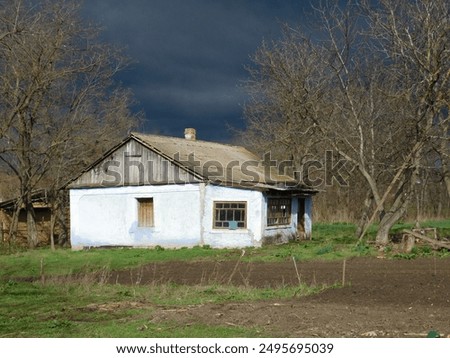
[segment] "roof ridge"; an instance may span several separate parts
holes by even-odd
[[[179,137],[163,135],[145,133],[137,132],[131,132],[130,134],[134,136],[140,137],[141,136],[156,137],[164,139],[172,139],[181,141],[185,141],[191,143],[204,143],[209,145],[212,144],[226,147],[239,148],[244,149],[255,155],[255,154],[243,146],[235,145],[226,143],[222,143],[213,141],[199,140],[200,139],[190,140],[186,139],[182,137]]]

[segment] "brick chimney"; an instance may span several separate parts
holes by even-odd
[[[195,141],[196,139],[196,130],[193,128],[185,128],[184,135],[185,135],[185,139],[188,140]]]

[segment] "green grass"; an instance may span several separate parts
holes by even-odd
[[[47,248],[0,255],[0,281],[14,277],[39,277],[42,269],[46,275],[67,275],[92,272],[102,270],[121,270],[155,262],[171,261],[228,260],[236,260],[241,256],[242,250],[236,249],[212,249],[208,247],[201,247],[174,249],[165,249],[158,247],[152,249],[97,249],[78,251],[72,251],[68,249],[59,249],[53,252]],[[246,248],[243,261],[252,261],[271,262],[291,260],[292,256],[299,261],[318,259],[329,260],[339,260],[350,257],[375,255],[375,249],[363,242],[357,246],[357,239],[354,234],[356,228],[354,224],[344,223],[315,223],[313,227],[313,238],[309,241],[296,242],[280,245],[270,245],[259,248]],[[439,236],[450,237],[450,220],[422,222],[422,227],[437,227]],[[393,227],[392,232],[400,232],[404,229],[413,227],[414,223],[399,223]],[[376,232],[376,226],[372,226],[368,231],[367,240],[373,240]]]
[[[264,336],[264,327],[250,327],[243,328],[230,326],[193,324],[181,325],[177,322],[152,320],[161,306],[186,309],[194,305],[281,299],[316,293],[324,287],[300,287],[257,288],[220,285],[192,286],[169,284],[138,286],[107,285],[95,283],[93,277],[99,273],[131,268],[154,262],[185,260],[235,260],[241,257],[242,249],[213,249],[206,247],[196,247],[191,249],[101,249],[82,251],[40,249],[32,251],[0,255],[0,338],[5,337],[257,337]],[[347,223],[326,224],[316,223],[313,228],[313,240],[307,241],[245,249],[244,261],[267,261],[308,260],[320,259],[341,260],[349,257],[374,255],[375,249],[365,244],[356,245],[355,226]],[[422,227],[437,227],[440,236],[450,236],[450,220],[423,223]],[[429,248],[419,247],[411,253],[398,258],[409,259],[434,253]],[[411,228],[414,224],[400,223],[393,228],[393,232]],[[24,282],[23,277],[35,279],[40,277],[43,272],[46,282]],[[369,240],[374,235],[376,227],[371,227],[368,233]],[[72,278],[72,274],[77,274],[79,279],[76,284]]]
[[[101,270],[121,270],[155,262],[171,261],[228,260],[236,260],[242,255],[242,249],[212,249],[208,247],[201,247],[174,249],[165,249],[157,247],[152,249],[97,249],[78,251],[72,251],[68,249],[59,249],[53,252],[47,248],[0,255],[0,280],[22,277],[39,277],[43,271],[47,275],[66,275],[93,272]],[[297,260],[326,259],[338,259],[371,254],[371,249],[363,245],[355,247],[356,239],[353,234],[355,229],[353,224],[318,224],[313,227],[313,237],[312,241],[294,242],[282,245],[271,245],[260,248],[246,248],[243,261],[252,261],[272,262],[290,260],[293,255]]]
[[[282,261],[289,260],[293,257],[297,260],[302,261],[318,259],[323,260],[340,260],[351,257],[375,255],[375,250],[364,243],[357,245],[357,239],[355,236],[356,225],[348,223],[317,223],[313,225],[313,236],[311,241],[293,242],[282,245],[272,245],[259,248],[248,248],[243,260],[252,261]]]
[[[291,243],[275,246],[269,246],[255,249],[249,247],[242,261],[252,261],[275,262],[291,260],[293,256],[298,261],[319,260],[341,260],[346,258],[362,256],[369,256],[375,254],[375,250],[368,246],[363,244],[358,246],[345,244],[334,243],[330,241],[322,241],[320,242],[315,241],[295,243]]]
[[[174,261],[183,260],[181,261],[208,259],[213,260],[231,255],[239,256],[240,250],[215,250],[207,248],[196,247],[191,249],[185,248],[173,250],[157,248],[153,249],[96,249],[80,251],[73,251],[69,249],[59,249],[54,252],[47,248],[30,251],[21,252],[8,255],[0,255],[0,279],[15,277],[39,277],[42,269],[47,275],[65,275],[97,271],[102,269],[111,270],[117,270],[135,267],[151,262]]]
[[[242,250],[208,249],[195,248],[191,249],[170,249],[162,251],[153,249],[95,249],[87,251],[72,251],[67,249],[52,251],[48,249],[43,249],[7,255],[0,255],[0,280],[15,278],[35,278],[40,277],[42,273],[47,276],[52,275],[67,275],[103,271],[122,270],[156,262],[171,261],[191,261],[208,260],[212,261],[235,260],[241,257]],[[372,250],[368,247],[363,245],[357,247],[327,240],[321,241],[312,240],[300,243],[294,242],[281,245],[273,245],[260,248],[246,248],[242,261],[276,262],[290,260],[294,257],[299,260],[326,259],[324,260],[340,259],[371,254]]]
[[[450,238],[450,219],[448,220],[433,220],[425,221],[420,223],[420,227],[425,228],[437,228],[437,233],[439,237],[445,237]],[[411,229],[415,227],[413,223],[398,223],[394,225],[391,231],[392,233],[396,233],[400,232],[405,229]]]
[[[187,286],[179,285],[137,286],[133,287],[117,285],[79,284],[64,282],[46,284],[9,281],[0,285],[0,338],[11,337],[218,337],[257,337],[265,330],[259,327],[245,328],[216,325],[211,326],[199,324],[185,326],[175,322],[152,320],[158,307],[181,309],[200,304],[278,299],[316,293],[324,287],[281,287],[277,289],[262,289],[216,285],[208,286]]]

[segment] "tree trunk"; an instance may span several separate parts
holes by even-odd
[[[389,234],[390,230],[394,224],[398,222],[404,214],[406,210],[407,202],[409,200],[405,200],[405,201],[401,208],[397,210],[393,211],[388,211],[384,216],[379,225],[379,228],[377,232],[376,239],[376,244],[382,247],[386,246],[389,242]]]
[[[60,211],[58,216],[59,224],[60,228],[59,245],[64,246],[65,246],[70,243],[69,242],[69,232],[70,230],[66,220],[66,212],[65,214],[66,206],[68,204],[63,204],[61,208],[60,206]]]
[[[443,176],[447,191],[448,196],[450,199],[450,166],[449,159],[450,161],[449,142],[449,136],[450,126],[448,120],[443,122],[446,124],[442,124],[441,132],[443,137],[440,141],[440,145],[439,152],[441,163]]]
[[[2,220],[0,223],[0,242],[3,243],[4,239],[4,224]]]
[[[450,171],[446,171],[444,178],[445,184],[446,184],[447,192],[448,197],[450,198]]]
[[[56,220],[56,216],[55,211],[52,207],[51,213],[50,226],[50,238],[51,250],[54,251],[55,251],[55,247],[54,232]]]
[[[395,198],[394,202],[387,212],[385,212],[380,222],[376,237],[376,245],[383,247],[389,243],[389,232],[393,225],[401,219],[405,213],[412,196],[416,182],[418,168],[419,156],[417,156],[414,162],[416,167],[405,173],[405,176],[402,182],[399,186],[395,194]]]
[[[38,243],[37,226],[36,228],[35,214],[33,206],[31,202],[30,202],[26,204],[27,222],[27,235],[28,245],[30,249],[32,249],[36,247]]]
[[[35,213],[32,201],[32,193],[30,187],[32,185],[24,185],[21,192],[24,192],[25,205],[27,225],[27,239],[29,248],[32,249],[36,247],[38,243],[38,239],[37,230],[36,224]]]
[[[355,235],[359,238],[363,231],[365,230],[369,220],[369,216],[370,210],[374,202],[374,197],[371,190],[369,190],[366,195],[366,197],[364,203],[364,208],[361,216],[357,225],[357,227]]]
[[[10,225],[9,230],[8,241],[9,239],[9,244],[11,247],[11,244],[15,243],[17,234],[18,222],[20,213],[22,206],[22,201],[23,200],[19,199],[16,204],[17,205],[14,211]]]

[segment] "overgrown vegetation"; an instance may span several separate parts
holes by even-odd
[[[62,275],[80,274],[103,270],[118,270],[136,267],[150,262],[204,260],[238,260],[242,254],[242,249],[213,249],[207,246],[192,248],[166,249],[159,247],[152,249],[97,249],[81,251],[59,250],[53,252],[46,248],[33,251],[21,251],[6,255],[7,251],[4,247],[0,256],[0,279],[5,279],[23,277],[38,277],[43,273],[47,275]],[[289,260],[293,257],[300,261],[316,259],[333,260],[376,254],[376,249],[368,243],[374,240],[377,226],[372,226],[368,232],[366,241],[358,244],[355,235],[355,225],[347,223],[315,223],[313,229],[313,237],[311,241],[292,242],[281,245],[270,245],[259,248],[245,248],[245,253],[241,260],[248,262],[253,261],[272,262]],[[435,227],[439,237],[450,237],[450,219],[439,221],[429,221],[421,223],[421,227]],[[411,223],[399,223],[394,226],[391,233],[399,233],[404,229],[410,229],[415,225]],[[423,256],[432,252],[424,248],[416,248],[416,255]],[[389,245],[385,251],[388,255],[390,251]]]
[[[207,326],[195,324],[184,327],[172,326],[170,322],[160,322],[155,315],[158,309],[174,309],[210,303],[234,302],[290,298],[313,293],[320,291],[323,287],[300,286],[296,287],[280,287],[276,289],[264,289],[218,285],[196,286],[187,286],[170,284],[143,286],[131,286],[96,284],[87,279],[83,284],[61,281],[57,284],[28,283],[9,281],[0,284],[0,337],[158,337],[180,337],[184,336],[197,337],[254,337],[262,334],[263,329],[248,329],[226,326]]]
[[[246,248],[243,257],[241,249],[213,249],[209,247],[201,247],[176,249],[104,249],[81,251],[59,250],[53,252],[47,249],[0,255],[0,337],[248,337],[264,336],[264,327],[244,328],[226,325],[208,326],[194,323],[184,326],[158,318],[162,310],[185,310],[197,305],[293,298],[316,293],[326,288],[320,285],[309,286],[305,285],[285,286],[282,282],[275,288],[256,288],[248,286],[235,286],[218,282],[207,282],[203,285],[192,286],[153,282],[146,285],[130,285],[108,284],[108,278],[112,270],[126,270],[151,262],[200,260],[219,261],[230,260],[257,261],[285,261],[294,259],[298,261],[321,259],[342,260],[349,257],[374,255],[378,251],[368,243],[357,244],[357,239],[354,234],[355,225],[345,223],[327,224],[318,223],[313,226],[313,240],[255,248]],[[386,257],[412,259],[420,256],[437,255],[430,247],[417,247],[409,254],[395,253],[389,245],[385,251]],[[423,227],[430,226],[438,228],[439,237],[450,236],[450,220],[422,223]],[[392,232],[412,227],[414,224],[398,224]],[[367,239],[372,242],[376,228],[370,228]],[[448,257],[449,253],[438,253]]]
[[[190,249],[186,248],[176,249],[122,249],[96,249],[81,251],[72,251],[68,249],[63,249],[52,252],[48,248],[31,251],[19,252],[15,254],[0,256],[0,277],[39,277],[42,271],[47,275],[65,275],[94,272],[102,269],[111,270],[118,270],[126,268],[136,267],[149,262],[199,260],[203,258],[208,258],[212,260],[224,257],[235,257],[239,254],[237,250],[213,250],[208,248],[196,247]]]
[[[245,252],[242,258],[242,249],[212,249],[208,247],[183,248],[179,249],[95,249],[83,251],[73,251],[66,249],[53,252],[49,249],[43,249],[0,256],[0,279],[40,277],[42,275],[66,275],[90,273],[102,270],[112,271],[136,267],[153,262],[203,260],[212,260],[217,261],[241,259],[246,262],[256,261],[265,262],[272,262],[289,260],[293,257],[300,261],[315,259],[319,258],[328,260],[374,254],[374,250],[366,244],[354,246],[356,239],[345,235],[335,240],[318,236],[311,241],[297,242],[291,242],[286,244],[265,246],[261,248],[245,248]]]

